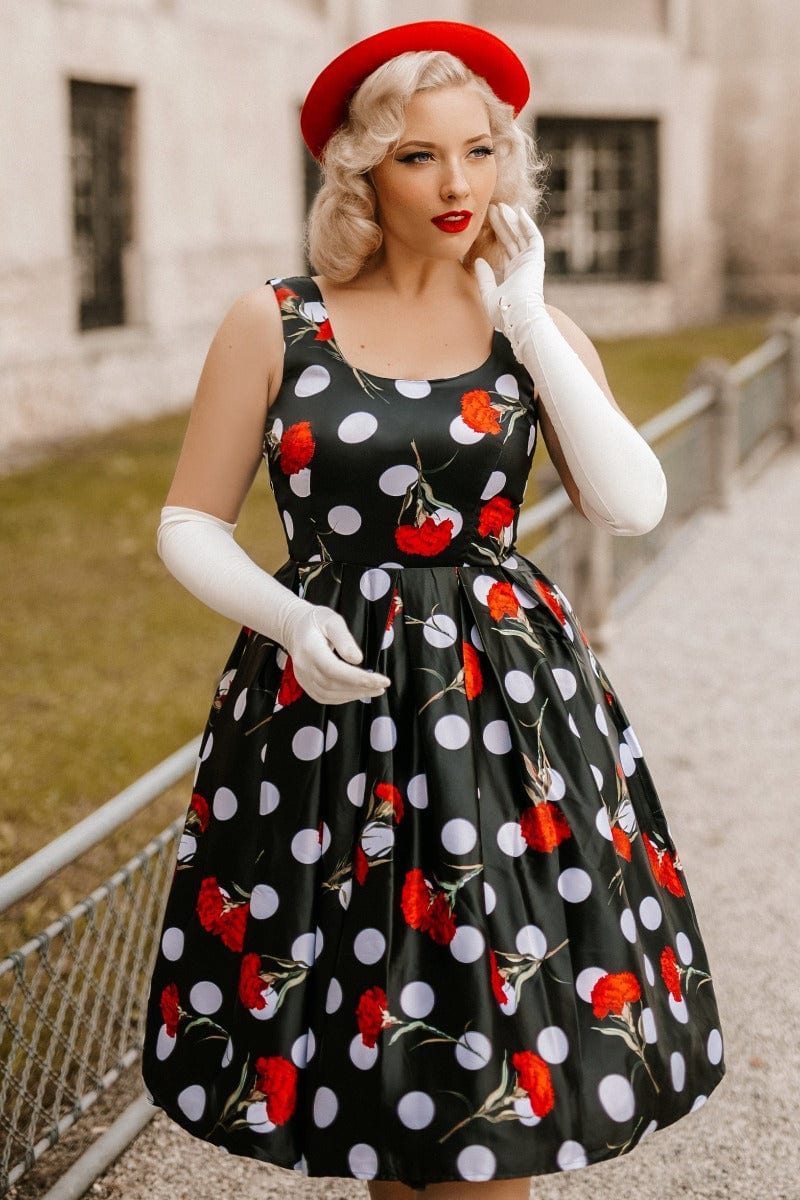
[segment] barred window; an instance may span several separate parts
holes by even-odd
[[[70,80],[71,119],[71,163],[73,202],[73,243],[77,266],[80,330],[122,325],[126,322],[123,256],[126,245],[131,239],[132,200],[131,153],[133,88]]]
[[[541,223],[547,249],[547,268],[550,275],[598,280],[651,280],[658,277],[658,234],[657,122],[652,120],[609,120],[541,117],[536,124],[535,134],[539,148],[549,157],[550,166],[545,201],[548,210]]]

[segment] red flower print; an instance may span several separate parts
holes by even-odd
[[[553,802],[543,801],[525,809],[520,819],[520,826],[524,839],[530,848],[549,853],[563,841],[572,836],[570,827],[561,809]]]
[[[646,834],[642,833],[643,838],[650,865],[657,882],[672,894],[678,896],[684,896],[684,889],[676,870],[674,861],[668,850],[659,851]]]
[[[506,581],[496,581],[489,589],[487,595],[487,603],[491,617],[496,621],[500,621],[505,616],[516,617],[519,610],[519,603],[511,584]]]
[[[285,706],[297,700],[303,693],[303,689],[295,677],[292,657],[288,655],[282,674],[277,695],[277,700],[281,706]]]
[[[326,318],[319,326],[318,332],[315,338],[315,341],[328,341],[333,339],[333,332],[330,320]]]
[[[172,1037],[176,1036],[179,1024],[180,1016],[179,991],[176,983],[171,983],[163,989],[160,1000],[160,1008],[168,1036]]]
[[[375,786],[374,791],[377,797],[382,801],[391,803],[395,821],[399,823],[404,814],[404,804],[400,793],[396,786],[388,783],[380,783]]]
[[[218,932],[224,945],[229,949],[239,952],[243,949],[245,930],[249,913],[249,904],[245,902],[233,907],[221,915],[219,923],[220,927]]]
[[[489,954],[491,978],[491,984],[494,996],[498,1003],[502,1005],[508,1000],[505,991],[505,981],[498,968],[496,956],[494,950],[490,948]]]
[[[465,690],[467,699],[474,699],[483,690],[483,680],[480,662],[480,657],[474,646],[470,643],[462,641],[462,648],[464,671]]]
[[[408,525],[398,526],[395,531],[395,541],[398,548],[404,553],[431,556],[441,553],[450,543],[452,538],[453,521],[449,518],[437,523],[433,517],[429,515],[420,526]]]
[[[315,443],[311,430],[310,422],[306,420],[292,424],[284,432],[280,441],[280,468],[287,475],[294,474],[305,468],[312,458],[315,451]]]
[[[542,581],[537,579],[534,582],[534,586],[537,593],[554,614],[564,627],[567,623],[563,608],[554,591],[546,584]]]
[[[360,885],[364,883],[368,872],[368,858],[360,843],[356,848],[354,866],[354,872],[356,880]]]
[[[286,287],[278,287],[275,291],[276,298],[282,310],[286,304],[288,307],[290,302],[295,299],[299,299],[298,294],[291,289]]]
[[[512,524],[515,514],[515,510],[511,502],[505,497],[499,495],[490,499],[481,507],[478,528],[479,535],[483,537],[489,535],[498,537],[504,527]]]
[[[612,693],[605,691],[605,698],[610,707],[613,704],[614,698]]]
[[[366,990],[360,998],[356,1010],[357,1020],[363,1043],[370,1048],[375,1046],[383,1026],[387,1008],[387,999],[385,991],[377,985]]]
[[[226,947],[240,952],[243,946],[244,934],[249,908],[247,902],[231,905],[226,909],[227,900],[220,889],[216,877],[208,877],[202,881],[197,902],[197,912],[200,923],[206,931],[220,937]]]
[[[388,630],[391,626],[397,613],[402,610],[402,603],[400,599],[399,593],[396,587],[392,594],[389,611],[384,629]]]
[[[424,927],[432,939],[439,944],[449,944],[454,938],[456,931],[456,925],[447,898],[443,892],[437,892],[428,912]]]
[[[256,1058],[255,1067],[257,1078],[257,1089],[265,1096],[268,1119],[275,1125],[282,1125],[292,1116],[296,1105],[297,1068],[292,1062],[280,1056]]]
[[[401,906],[405,920],[410,927],[416,929],[423,929],[431,899],[431,894],[420,867],[407,871],[401,895]]]
[[[662,977],[674,1000],[678,1002],[682,1000],[680,975],[675,954],[671,946],[665,946],[660,958],[660,966]]]
[[[609,973],[600,977],[594,985],[591,992],[591,999],[594,1016],[603,1019],[610,1012],[620,1015],[626,1002],[634,1002],[640,999],[641,989],[638,979],[631,972],[626,971],[618,973]]]
[[[201,883],[197,901],[197,912],[200,923],[205,930],[212,933],[218,933],[218,922],[224,907],[224,899],[218,885],[216,877],[207,877]]]
[[[630,838],[626,832],[620,826],[614,825],[611,830],[613,843],[617,853],[627,861],[631,861],[631,843]]]
[[[260,956],[256,953],[248,953],[243,956],[241,963],[238,990],[239,997],[246,1008],[251,1009],[262,1009],[266,1007],[266,1002],[262,993],[266,984],[260,975]]]
[[[540,1056],[530,1051],[518,1051],[512,1055],[512,1063],[518,1074],[518,1084],[528,1093],[533,1111],[536,1116],[542,1117],[554,1109],[555,1097],[549,1066]]]
[[[200,826],[201,832],[205,832],[209,824],[210,814],[209,806],[207,801],[199,792],[194,792],[191,799],[190,806],[190,810],[196,814]]]
[[[474,390],[464,394],[461,399],[461,413],[462,419],[467,426],[476,432],[497,433],[501,432],[501,427],[497,411],[492,406],[490,397],[488,392],[484,390]]]

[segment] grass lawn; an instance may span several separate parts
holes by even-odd
[[[155,553],[155,531],[185,428],[185,413],[73,442],[46,462],[0,479],[0,503],[3,519],[0,547],[0,623],[4,656],[0,687],[6,719],[0,746],[0,874],[38,849],[201,731],[220,670],[237,634],[237,626],[202,606],[169,576]],[[680,398],[687,375],[700,358],[711,353],[736,361],[765,339],[764,322],[734,319],[723,324],[655,337],[596,342],[619,404],[637,425]],[[103,846],[44,888],[12,918],[31,934],[57,909],[76,900],[188,806],[188,780]],[[273,570],[286,558],[285,541],[263,465],[243,510],[237,537],[264,569]],[[547,458],[542,440],[526,500],[537,499],[536,478]]]

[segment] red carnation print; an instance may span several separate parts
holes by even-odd
[[[215,877],[208,877],[202,881],[197,900],[197,912],[200,923],[206,931],[220,937],[224,944],[230,949],[237,951],[242,950],[249,907],[246,901],[234,904],[223,894]]]
[[[385,626],[387,631],[391,626],[397,613],[402,610],[402,602],[397,588],[394,588],[391,599],[390,606]]]
[[[534,586],[537,593],[554,614],[562,625],[566,626],[567,622],[563,608],[554,590],[542,581],[537,579],[534,582]]]
[[[401,895],[401,906],[405,920],[410,927],[416,929],[423,929],[431,899],[431,893],[420,868],[415,868],[407,872]]]
[[[224,907],[224,899],[218,885],[216,877],[207,877],[201,882],[196,907],[200,923],[206,931],[216,933],[218,929],[218,921]]]
[[[311,430],[310,422],[306,420],[295,423],[286,428],[280,440],[280,466],[282,471],[288,475],[294,474],[306,467],[313,457],[316,446]]]
[[[456,925],[447,898],[443,892],[439,892],[435,894],[428,914],[424,929],[437,944],[449,944],[454,938],[456,931]]]
[[[528,1093],[535,1116],[543,1117],[553,1109],[555,1102],[555,1096],[549,1066],[540,1056],[530,1051],[520,1051],[512,1054],[512,1063],[518,1074],[518,1084]]]
[[[317,341],[329,341],[333,339],[333,332],[330,320],[326,318],[319,326],[318,331],[314,340]]]
[[[489,952],[491,979],[491,984],[494,996],[498,1003],[503,1006],[507,1001],[507,997],[505,991],[505,980],[498,968],[496,955],[494,950],[491,947]]]
[[[174,982],[166,986],[162,992],[160,1000],[160,1008],[168,1036],[173,1037],[177,1034],[181,1012],[178,987]]]
[[[572,836],[570,827],[560,807],[555,802],[543,801],[525,808],[520,819],[520,826],[524,839],[530,848],[549,853],[563,841]]]
[[[478,534],[483,537],[490,535],[499,537],[503,528],[513,523],[515,512],[514,506],[505,496],[494,496],[481,507],[478,526]]]
[[[238,990],[239,997],[246,1008],[259,1010],[266,1007],[266,1002],[262,993],[265,987],[265,983],[260,974],[260,956],[256,953],[248,953],[243,956],[241,963]]]
[[[224,945],[234,951],[241,952],[243,948],[246,926],[249,914],[249,904],[245,902],[231,908],[221,916],[219,933]]]
[[[684,889],[676,870],[675,862],[667,849],[660,851],[644,832],[642,835],[650,865],[657,882],[672,894],[680,897],[684,895]]]
[[[281,309],[287,308],[291,306],[291,301],[299,299],[298,294],[288,287],[278,287],[275,291],[276,298]]]
[[[627,861],[631,862],[631,840],[625,830],[615,824],[611,830],[613,843],[617,853]]]
[[[369,869],[367,856],[360,844],[356,848],[354,864],[354,872],[356,880],[361,886],[364,883]]]
[[[488,391],[480,389],[467,392],[461,397],[461,413],[462,419],[467,426],[476,432],[497,433],[501,432],[501,426],[497,410],[493,408]]]
[[[395,821],[399,823],[404,814],[404,804],[400,793],[396,786],[388,783],[380,783],[375,786],[374,790],[376,795],[380,800],[391,804]]]
[[[462,650],[464,669],[464,679],[466,698],[471,700],[481,693],[483,686],[483,679],[479,655],[474,646],[470,643],[462,641]]]
[[[682,998],[680,974],[675,953],[670,946],[665,946],[660,958],[660,966],[662,977],[674,1000],[680,1002]]]
[[[281,1056],[256,1058],[255,1067],[257,1078],[256,1088],[265,1096],[268,1119],[275,1125],[282,1125],[292,1116],[296,1105],[297,1069],[292,1062]]]
[[[489,589],[487,595],[487,603],[491,617],[495,621],[499,621],[505,616],[516,617],[519,610],[519,602],[511,584],[506,581],[496,581]]]
[[[363,1043],[370,1048],[375,1046],[387,1015],[387,999],[385,991],[377,985],[366,990],[360,998],[356,1010],[357,1020]]]
[[[453,521],[448,518],[439,522],[429,515],[420,526],[410,525],[399,525],[395,531],[395,541],[398,548],[404,553],[431,556],[439,554],[450,544],[452,537]]]
[[[190,807],[190,812],[195,815],[200,827],[201,832],[205,832],[209,824],[210,814],[209,806],[207,800],[198,792],[194,792],[191,798]]]
[[[618,973],[608,973],[598,979],[591,991],[591,999],[594,1016],[603,1019],[611,1012],[620,1015],[625,1004],[638,1001],[641,995],[641,989],[638,979],[631,972],[625,971]]]
[[[607,691],[606,690],[605,697],[607,702],[609,706],[613,705],[614,699],[613,694]]]
[[[294,673],[292,656],[288,656],[282,673],[277,695],[277,700],[280,705],[285,707],[298,699],[303,695],[303,690]]]

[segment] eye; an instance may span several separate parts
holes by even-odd
[[[431,153],[427,151],[420,151],[416,152],[413,152],[398,160],[403,163],[414,163],[429,159],[432,157]]]
[[[494,154],[494,148],[486,145],[475,147],[470,153],[483,158]]]

